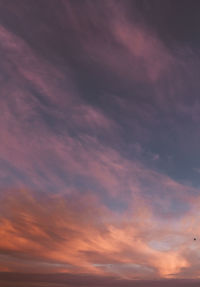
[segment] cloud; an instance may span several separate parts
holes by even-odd
[[[184,277],[181,272],[191,266],[193,249],[197,251],[197,245],[192,245],[191,230],[187,230],[187,220],[190,220],[190,212],[179,220],[170,222],[163,227],[163,222],[155,218],[151,205],[145,204],[143,199],[138,196],[125,212],[119,216],[104,204],[98,194],[90,193],[81,194],[79,191],[64,195],[31,192],[26,190],[4,190],[1,194],[1,234],[0,247],[2,255],[0,259],[6,269],[10,271],[45,272],[89,273],[103,275],[112,275],[127,278],[136,278],[141,276],[146,278],[179,276]],[[197,214],[197,207],[192,214]],[[158,246],[163,241],[163,248]]]
[[[173,57],[169,51],[150,29],[137,24],[137,21],[132,21],[128,11],[129,5],[123,5],[119,1],[117,4],[111,0],[108,4],[106,1],[102,1],[101,5],[88,1],[83,4],[81,10],[80,7],[69,2],[64,4],[72,29],[79,39],[84,50],[94,62],[98,63],[106,73],[110,72],[117,77],[121,82],[122,78],[126,83],[135,80],[143,82],[156,82],[166,74],[171,68],[173,64]],[[83,14],[88,16],[87,18],[83,18]]]
[[[118,136],[113,130],[118,126],[99,109],[83,101],[68,75],[65,83],[66,76],[34,54],[27,44],[4,28],[1,28],[2,50],[15,68],[11,69],[7,61],[3,62],[3,70],[10,78],[9,84],[3,79],[1,102],[4,110],[1,116],[1,176],[4,183],[1,187],[1,254],[2,270],[36,272],[41,269],[45,272],[64,272],[73,273],[112,274],[127,278],[138,277],[167,277],[171,274],[177,274],[190,265],[190,260],[182,252],[182,247],[177,248],[177,243],[170,245],[168,253],[151,246],[151,241],[161,240],[175,232],[174,228],[170,230],[166,221],[179,224],[179,220],[190,208],[188,192],[195,196],[197,190],[179,183],[162,174],[150,169],[137,160],[129,160],[120,152],[93,135],[98,132],[106,136],[110,132],[117,140]],[[174,210],[173,201],[184,206],[183,210]],[[121,211],[117,209],[123,202],[124,206]],[[180,237],[187,236],[180,231]],[[165,231],[161,226],[165,222]],[[22,54],[26,55],[24,60]]]
[[[130,20],[126,7],[114,5],[115,2],[99,4],[87,1],[79,6],[70,2],[60,1],[63,12],[56,25],[69,32],[75,46],[72,58],[64,39],[62,43],[67,52],[60,53],[60,48],[51,49],[51,28],[47,29],[46,58],[19,33],[5,25],[0,25],[0,51],[2,58],[0,65],[1,103],[0,124],[0,180],[0,270],[22,272],[65,272],[71,274],[98,274],[100,280],[107,276],[119,277],[125,280],[144,278],[194,278],[199,276],[198,245],[192,241],[193,234],[198,235],[197,227],[199,220],[199,187],[176,180],[176,176],[170,176],[161,169],[153,167],[144,160],[145,155],[156,165],[164,162],[166,155],[162,149],[164,145],[168,153],[176,149],[168,145],[169,135],[173,134],[179,143],[185,136],[181,118],[186,115],[198,123],[198,106],[195,101],[188,105],[183,91],[185,86],[189,89],[193,81],[182,84],[187,77],[185,56],[177,58],[152,31]],[[63,66],[52,59],[52,52],[63,57]],[[192,71],[199,68],[199,61],[189,65]],[[189,140],[185,139],[179,149],[183,151]],[[153,150],[158,144],[161,150]],[[38,38],[38,44],[44,39]],[[110,89],[115,96],[110,96]],[[123,88],[127,85],[130,90]],[[188,145],[189,152],[192,146]]]

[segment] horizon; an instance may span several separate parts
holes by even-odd
[[[145,287],[147,283],[149,287],[157,287],[161,286],[165,287],[172,286],[170,287],[181,286],[186,287],[188,286],[195,287],[199,286],[200,280],[198,279],[157,279],[151,280],[131,279],[127,279],[112,277],[107,277],[97,276],[89,274],[73,274],[59,273],[51,274],[53,273],[46,274],[32,273],[28,274],[22,273],[4,272],[0,272],[0,284],[2,281],[5,285],[5,287],[13,286],[13,282],[15,282],[16,286],[25,287],[33,286],[32,284],[36,284],[35,286],[41,286],[37,284],[43,284],[48,287],[52,286],[56,287],[69,286],[80,286],[96,286],[101,287],[105,286],[110,287],[114,286],[119,287],[123,286],[128,287]]]

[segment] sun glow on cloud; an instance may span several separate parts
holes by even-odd
[[[116,214],[102,203],[100,198],[90,193],[79,194],[73,190],[74,195],[69,198],[63,194],[59,195],[50,195],[46,193],[34,193],[22,190],[5,191],[1,203],[1,211],[0,248],[3,254],[0,261],[7,259],[5,265],[8,270],[20,271],[25,270],[34,272],[39,269],[45,272],[70,272],[104,274],[119,274],[123,277],[133,278],[139,274],[145,278],[157,276],[167,278],[179,273],[181,269],[192,265],[187,255],[188,243],[188,234],[183,229],[182,219],[177,222],[177,226],[170,229],[165,222],[165,228],[162,227],[162,222],[156,221],[151,207],[145,206],[139,197],[131,203],[125,213],[116,221]],[[170,247],[167,251],[157,248],[156,244],[149,244],[153,240],[163,240],[168,237],[168,243]],[[174,236],[177,232],[181,240],[174,241]],[[131,214],[134,209],[134,216]],[[196,247],[194,251],[198,253]]]

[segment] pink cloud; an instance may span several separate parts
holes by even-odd
[[[199,206],[198,189],[179,183],[158,171],[154,171],[138,160],[125,157],[123,153],[103,141],[104,137],[110,136],[115,141],[119,140],[118,124],[99,108],[93,106],[82,99],[69,71],[63,73],[40,57],[21,39],[1,26],[0,31],[0,50],[5,57],[1,63],[3,72],[1,78],[1,111],[0,120],[1,138],[0,153],[2,162],[0,176],[2,181],[8,184],[1,184],[0,203],[1,208],[0,225],[0,248],[4,257],[0,258],[0,269],[4,270],[33,272],[38,271],[100,274],[100,276],[111,275],[130,279],[138,277],[153,278],[184,277],[183,271],[188,270],[187,277],[200,276],[197,268],[198,250],[197,246],[188,247],[192,235],[196,230],[199,220],[198,210]],[[124,12],[117,11],[108,5],[108,12],[114,17],[105,18],[108,25],[108,35],[97,43],[90,37],[93,31],[82,32],[83,17],[77,17],[69,3],[65,3],[75,28],[79,32],[84,51],[107,72],[116,75],[124,82],[132,83],[132,79],[141,82],[151,83],[155,88],[158,102],[163,107],[166,99],[160,92],[161,86],[157,84],[173,65],[174,58],[159,40],[143,27],[132,24],[124,18]],[[125,109],[135,112],[146,120],[155,123],[156,114],[154,109],[148,105],[137,108],[128,107],[124,100]],[[182,204],[187,209],[179,212],[173,205],[174,201]],[[179,105],[183,113],[191,114],[191,110]],[[96,17],[93,4],[89,4],[92,16]],[[122,211],[113,208],[123,203],[125,207]],[[143,135],[143,130],[138,126],[139,132]]]
[[[111,71],[112,75],[116,75],[121,80],[131,83],[133,79],[138,81],[155,83],[167,73],[171,72],[171,69],[175,60],[171,54],[161,41],[147,27],[139,25],[135,22],[129,20],[129,14],[126,5],[117,4],[113,2],[108,3],[104,1],[98,7],[89,2],[83,9],[87,9],[86,13],[91,22],[87,21],[82,15],[79,9],[78,9],[73,5],[66,3],[66,12],[70,20],[70,24],[74,29],[75,33],[79,36],[82,46],[88,54],[89,58],[98,63],[106,73]],[[98,38],[94,31],[98,24],[101,28],[98,35]],[[93,26],[90,25],[92,21]]]

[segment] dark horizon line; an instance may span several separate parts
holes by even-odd
[[[0,273],[0,281],[14,282],[12,281],[19,282],[24,282],[26,281],[38,283],[42,282],[53,283],[67,283],[76,284],[82,282],[82,286],[86,286],[83,284],[87,284],[87,286],[94,284],[94,282],[100,286],[112,286],[115,284],[115,286],[122,286],[121,284],[126,283],[126,286],[142,286],[141,283],[150,284],[155,284],[152,286],[158,286],[157,284],[162,283],[162,286],[174,286],[172,285],[167,285],[175,283],[177,287],[177,284],[184,284],[183,287],[188,285],[184,285],[188,283],[190,284],[194,282],[196,287],[196,283],[200,284],[200,279],[180,278],[166,278],[144,279],[125,279],[115,276],[110,276],[94,275],[87,273],[72,274],[68,273],[45,273],[27,272],[29,273],[19,272],[5,271]],[[151,286],[153,285],[148,285]]]

